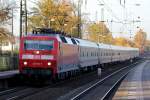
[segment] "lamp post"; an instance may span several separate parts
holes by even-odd
[[[80,39],[82,35],[81,34],[81,15],[82,17],[81,12],[81,4],[82,0],[78,0],[78,36]]]
[[[13,23],[14,22],[13,15],[13,7],[12,10],[12,38],[14,34],[13,33],[14,26]],[[12,42],[11,45],[11,54],[13,58],[13,41],[10,42]]]

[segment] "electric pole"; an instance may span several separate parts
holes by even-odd
[[[126,1],[126,0],[123,1],[123,5],[122,2],[122,0],[120,0],[120,5],[124,7],[125,9]]]
[[[24,28],[22,26],[25,26],[24,30],[25,29],[24,31],[26,36],[27,35],[27,3],[26,0],[22,0],[20,1],[20,39],[22,37],[23,34],[22,29]],[[23,18],[25,19],[25,22],[23,23]],[[24,24],[24,25],[23,25]]]
[[[28,1],[24,0],[24,3],[25,7],[24,5],[25,13],[25,35],[27,35],[27,2]]]
[[[101,20],[102,28],[101,35],[104,36],[104,4],[101,4]],[[102,42],[104,42],[104,38],[102,38]],[[100,42],[100,41],[99,40],[99,42]]]
[[[22,0],[20,2],[20,39],[22,36]]]
[[[81,34],[81,4],[82,0],[78,0],[78,36],[80,39],[82,35]]]

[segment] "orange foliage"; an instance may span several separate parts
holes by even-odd
[[[118,37],[120,38],[114,38],[114,44],[120,46],[133,47],[134,45],[134,43],[132,41],[122,37]]]
[[[141,28],[136,34],[134,38],[134,43],[135,41],[136,47],[137,47],[142,51],[143,51],[146,43],[146,36],[147,38],[146,32],[144,32]]]

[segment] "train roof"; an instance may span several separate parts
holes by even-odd
[[[97,47],[98,49],[98,44],[94,42],[87,40],[75,38],[76,41],[78,41],[80,46],[84,46],[87,47],[85,46],[90,47]]]
[[[111,48],[114,50],[140,50],[138,48],[128,47],[121,46],[111,45]]]
[[[99,48],[111,49],[111,45],[107,44],[99,43]]]

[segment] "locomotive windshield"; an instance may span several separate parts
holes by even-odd
[[[24,49],[27,50],[52,50],[54,47],[54,41],[52,40],[25,40],[24,43]]]

